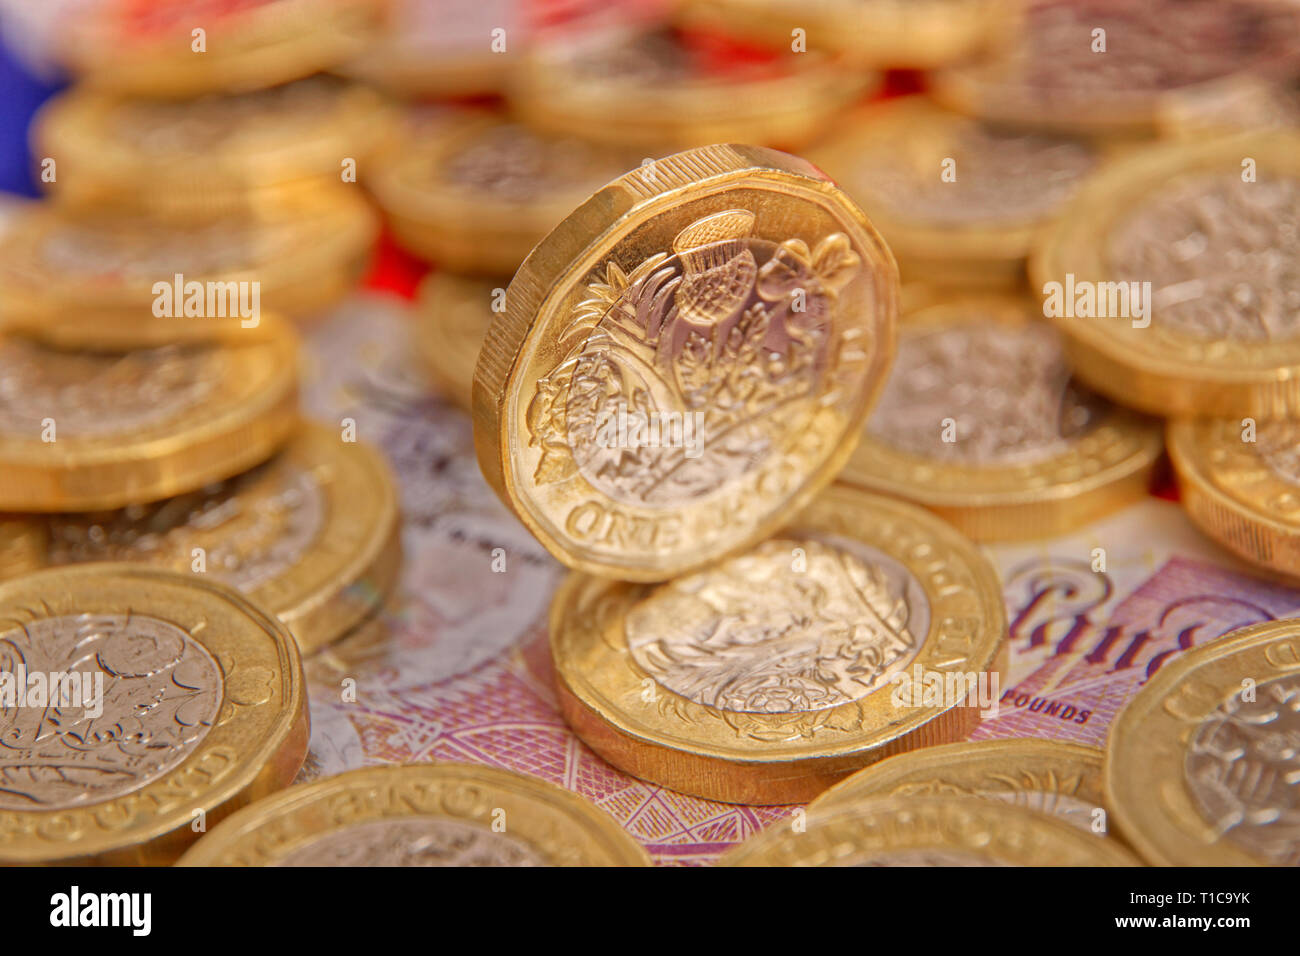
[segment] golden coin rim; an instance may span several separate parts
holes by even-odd
[[[769,149],[732,145],[695,148],[657,162],[653,175],[635,169],[602,189],[557,226],[533,251],[516,273],[507,291],[507,310],[494,316],[475,367],[472,410],[476,452],[483,476],[532,534],[555,557],[572,569],[630,580],[660,580],[704,566],[770,536],[829,483],[845,464],[861,432],[862,424],[881,391],[894,354],[899,291],[897,268],[886,244],[858,207],[804,160]],[[778,192],[815,204],[858,232],[881,312],[875,319],[875,352],[864,376],[867,386],[858,410],[818,470],[805,476],[797,490],[746,533],[708,551],[681,549],[676,557],[654,556],[639,564],[583,556],[583,549],[562,538],[562,527],[551,532],[531,509],[519,488],[531,482],[528,475],[517,473],[511,454],[523,414],[518,397],[520,368],[549,333],[547,309],[587,276],[632,231],[674,207],[682,190],[694,187],[711,197],[738,188]],[[697,174],[701,164],[711,172],[703,179]]]
[[[826,865],[822,855],[832,853],[837,846],[852,851],[865,845],[864,828],[870,828],[871,836],[880,835],[888,845],[882,852],[914,850],[956,850],[981,855],[1003,863],[1024,866],[1137,866],[1140,862],[1117,843],[1087,833],[1049,814],[979,797],[884,797],[861,801],[851,806],[831,806],[809,810],[804,831],[796,833],[779,822],[728,852],[718,863],[723,866],[781,866]],[[933,832],[907,835],[918,839],[900,838],[895,830],[885,828],[888,822],[903,823],[925,816],[940,826],[960,820],[975,820],[983,824],[1002,849],[1001,853],[986,851],[986,844],[969,847],[939,838]],[[1032,839],[1038,843],[1040,852],[1028,853],[1025,845]]]
[[[150,616],[150,598],[163,589],[204,592],[265,632],[279,660],[280,673],[274,675],[280,699],[277,713],[266,736],[242,754],[240,766],[199,797],[178,802],[169,811],[149,816],[143,823],[114,830],[109,838],[83,839],[65,845],[67,852],[50,852],[51,842],[37,838],[10,840],[0,851],[0,857],[11,863],[48,863],[92,861],[150,863],[169,862],[175,843],[186,841],[195,808],[212,816],[289,784],[306,757],[309,733],[306,686],[297,645],[280,622],[233,589],[203,578],[131,564],[98,563],[42,570],[0,583],[0,607],[17,596],[28,606],[43,607],[50,594],[62,586],[70,593],[80,587],[94,605],[120,607]],[[157,793],[161,802],[168,802],[168,789],[182,789],[175,781],[193,774],[204,776],[199,764],[214,743],[210,732],[187,758],[154,781],[121,797],[66,810],[48,811],[0,811],[0,816],[36,826],[41,818],[66,820],[107,811],[114,820],[126,816],[142,794]],[[227,666],[230,662],[209,651],[223,670],[223,708],[229,703]],[[181,628],[206,649],[207,627],[197,633]],[[132,594],[142,599],[135,607]]]
[[[1106,400],[1109,405],[1098,424],[1061,454],[1023,464],[980,465],[938,461],[895,448],[869,432],[869,419],[857,446],[837,481],[909,500],[935,510],[976,540],[1007,540],[1036,535],[1045,529],[1067,530],[1146,496],[1147,483],[1165,446],[1160,424]],[[903,315],[899,330],[900,345],[907,336],[948,327],[991,321],[1011,327],[1036,324],[1030,301],[1020,298],[958,294]],[[1094,457],[1085,447],[1091,448],[1111,437],[1115,460],[1080,477],[1075,474]]]
[[[614,627],[624,611],[653,587],[576,574],[570,574],[557,590],[550,611],[550,642],[557,680],[599,724],[636,748],[715,761],[721,766],[740,765],[757,768],[806,763],[811,771],[818,762],[847,757],[865,763],[899,749],[937,720],[958,709],[956,705],[914,706],[894,708],[889,699],[893,686],[887,683],[860,699],[822,710],[790,714],[739,713],[699,704],[654,681],[659,706],[648,714],[635,712],[618,702],[655,680],[639,666],[625,646],[616,649],[602,625],[574,607],[580,598],[588,610],[598,603],[612,607],[604,616]],[[929,671],[952,653],[939,650],[941,626],[947,617],[977,617],[979,624],[963,672],[998,669],[1005,653],[1006,615],[998,575],[974,545],[938,518],[911,504],[833,485],[790,525],[791,535],[835,536],[860,541],[889,555],[910,572],[927,597],[930,625],[907,669],[917,664]],[[923,559],[910,559],[890,546],[893,540],[870,536],[885,519],[920,526],[927,546],[942,545],[964,571],[972,586],[950,596],[938,595],[919,569]],[[848,732],[827,726],[852,717],[853,712],[873,726]],[[741,722],[760,732],[780,733],[784,739],[774,742],[742,737]],[[699,719],[714,733],[701,734],[695,727]],[[855,528],[867,528],[867,534],[853,534]],[[733,731],[724,741],[723,727]],[[835,742],[824,740],[835,732]]]
[[[312,811],[325,802],[354,795],[363,796],[374,787],[383,785],[448,783],[493,788],[526,802],[532,814],[511,813],[507,823],[511,833],[538,850],[529,833],[550,834],[557,818],[585,831],[598,846],[604,859],[584,860],[581,865],[650,866],[649,853],[600,808],[571,791],[535,777],[491,767],[459,763],[440,762],[365,767],[281,791],[233,814],[200,839],[178,862],[178,866],[208,866],[239,865],[238,854],[256,857],[256,865],[267,865],[336,827],[310,828]],[[376,812],[357,803],[349,804],[358,813],[349,823],[417,816],[438,816],[450,819],[475,820],[471,815],[413,812],[409,806],[400,806],[397,813]],[[293,825],[299,813],[310,818],[296,822],[304,830],[278,852],[268,849],[264,829],[273,833]]]
[[[1104,782],[1106,799],[1122,837],[1150,864],[1166,866],[1233,866],[1270,865],[1227,841],[1216,838],[1209,824],[1201,818],[1185,784],[1183,737],[1241,687],[1241,680],[1249,675],[1260,683],[1300,669],[1300,619],[1281,619],[1249,625],[1187,651],[1164,665],[1129,701],[1115,718],[1107,738]],[[1289,640],[1295,663],[1288,668],[1269,660],[1269,649]],[[1170,712],[1171,704],[1185,691],[1184,702],[1196,708],[1193,716],[1181,721]],[[1201,673],[1203,682],[1212,685],[1211,696],[1192,697],[1187,685]],[[1174,804],[1165,808],[1157,804],[1162,795]],[[1252,659],[1253,666],[1243,669],[1246,659]]]

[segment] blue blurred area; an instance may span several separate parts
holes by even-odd
[[[32,196],[38,195],[38,189],[33,175],[34,169],[29,156],[27,129],[32,116],[40,105],[65,84],[36,77],[14,54],[5,41],[5,37],[0,32],[0,190]]]

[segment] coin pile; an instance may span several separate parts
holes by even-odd
[[[985,544],[1042,541],[1084,530],[1160,488],[1166,449],[1190,520],[1259,573],[1300,585],[1300,17],[1284,0],[821,0],[681,0],[666,16],[615,15],[540,26],[525,16],[488,19],[478,4],[328,0],[242,2],[195,33],[182,15],[88,17],[66,40],[81,81],[42,111],[32,138],[50,196],[7,219],[0,241],[0,860],[260,865],[647,865],[638,840],[576,793],[500,768],[438,762],[369,766],[290,787],[308,748],[302,658],[350,635],[373,641],[400,562],[397,491],[381,454],[356,439],[356,421],[299,423],[296,330],[353,287],[379,229],[364,184],[396,245],[433,266],[418,290],[410,343],[444,397],[469,413],[481,474],[527,532],[569,571],[550,601],[549,642],[556,703],[573,734],[614,768],[680,795],[791,812],[723,856],[723,865],[1215,865],[1300,863],[1300,617],[1249,626],[1162,659],[1115,717],[1103,748],[1050,738],[968,739],[997,708],[1010,654],[1006,598]],[[4,699],[6,673],[80,676],[57,722]],[[211,289],[234,291],[215,315]]]

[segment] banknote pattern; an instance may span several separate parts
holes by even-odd
[[[384,449],[402,487],[406,563],[399,592],[377,619],[307,664],[314,735],[304,780],[361,766],[427,759],[478,763],[528,773],[574,790],[612,815],[662,864],[709,864],[727,848],[791,813],[792,808],[734,806],[693,798],[641,782],[609,766],[577,740],[559,715],[547,642],[546,610],[561,569],[512,518],[476,471],[469,423],[461,411],[433,397],[406,345],[411,320],[399,309],[373,297],[358,297],[308,340],[310,374],[303,401],[310,415],[330,423],[353,417],[360,436]],[[1048,542],[991,547],[1007,599],[1012,651],[997,715],[986,717],[971,739],[1036,736],[1100,745],[1117,710],[1170,658],[1242,625],[1300,612],[1300,593],[1253,577],[1230,556],[1198,536],[1176,505],[1153,498],[1072,536]],[[1094,571],[1094,549],[1105,546],[1107,571]],[[344,699],[346,680],[355,680],[355,702]],[[491,571],[497,548],[507,570]]]

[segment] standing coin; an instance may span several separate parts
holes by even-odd
[[[995,31],[1007,30],[1015,3],[1007,0],[819,0],[814,4],[803,0],[688,0],[681,4],[681,18],[689,25],[749,37],[776,45],[789,45],[794,37],[802,37],[809,49],[831,50],[847,54],[855,64],[910,69],[933,69],[976,54],[996,36]]]
[[[290,783],[305,758],[309,733],[301,663],[294,642],[279,623],[228,588],[195,576],[123,565],[103,564],[43,571],[0,584],[0,673],[15,693],[0,712],[0,860],[9,863],[165,864],[173,860],[198,833],[195,821],[209,822]],[[57,705],[35,690],[60,673]]]
[[[1300,9],[1272,0],[1151,0],[1137,5],[1126,0],[1030,0],[1023,13],[1021,27],[989,57],[938,71],[930,78],[930,92],[942,105],[996,122],[1090,134],[1149,135],[1156,131],[1163,111],[1178,99],[1203,96],[1249,72],[1268,74],[1293,67],[1300,49]]]
[[[0,581],[38,569],[43,565],[44,543],[44,529],[37,520],[16,516],[0,516]]]
[[[1120,403],[1159,415],[1237,415],[1263,418],[1300,416],[1300,230],[1300,133],[1276,131],[1190,144],[1159,146],[1119,163],[1087,184],[1030,261],[1034,285],[1044,294],[1044,310],[1066,334],[1068,355],[1078,378]]]
[[[1099,810],[1104,810],[1103,787],[1103,752],[1097,748],[1054,740],[1021,738],[997,740],[969,741],[920,749],[883,760],[833,786],[809,805],[810,811],[849,807],[882,797],[980,796],[1051,814],[1085,831],[1092,830]]]
[[[845,107],[879,85],[879,76],[848,67],[844,62],[815,51],[791,52],[788,45],[766,56],[731,57],[669,30],[634,31],[620,30],[591,32],[536,44],[523,58],[509,91],[511,104],[526,122],[539,128],[600,142],[651,149],[663,146],[680,149],[715,143],[749,143],[796,147],[820,133]]]
[[[708,563],[769,536],[836,474],[848,456],[893,357],[899,278],[890,252],[859,208],[811,165],[795,157],[758,147],[714,146],[670,156],[619,178],[570,215],[530,255],[509,285],[505,312],[495,317],[479,358],[474,385],[475,440],[483,474],[549,551],[571,567],[630,580],[661,580]]]
[[[1017,299],[962,297],[909,314],[901,325],[898,352],[891,376],[840,481],[908,499],[932,509],[976,541],[1056,537],[1146,496],[1152,472],[1164,447],[1159,423],[1110,403],[1071,380],[1059,332],[1033,315],[1027,302]]]
[[[368,180],[398,239],[407,248],[451,270],[492,275],[513,273],[532,249],[572,209],[606,183],[642,160],[640,155],[592,145],[570,136],[551,136],[481,112],[455,112],[413,117],[404,146],[388,154]]]
[[[349,158],[362,164],[389,141],[396,120],[380,96],[367,88],[326,76],[317,76],[270,89],[180,102],[117,96],[79,87],[47,102],[33,124],[33,142],[36,155],[55,159],[59,177],[47,187],[60,200],[86,204],[130,195],[137,206],[191,204],[199,212],[219,194],[309,182],[317,188],[340,182],[342,164]]]
[[[1205,533],[1236,554],[1257,565],[1300,579],[1300,422],[1254,422],[1237,419],[1175,420],[1168,428],[1168,450],[1179,482],[1182,503],[1191,518]]]
[[[0,338],[0,510],[58,512],[110,509],[176,496],[239,473],[264,461],[289,438],[297,423],[297,336],[283,323],[266,318],[261,341],[240,346],[190,345],[116,352],[62,350],[13,336]]]
[[[376,217],[362,198],[341,185],[329,192],[309,188],[243,197],[210,217],[171,217],[107,207],[76,211],[44,201],[19,214],[0,238],[0,295],[6,302],[0,330],[15,330],[59,344],[104,348],[129,348],[196,340],[240,340],[257,332],[267,312],[306,317],[336,302],[354,287],[377,233]]]
[[[234,587],[277,616],[293,634],[303,654],[309,654],[342,635],[380,603],[396,577],[400,560],[396,488],[380,454],[366,445],[344,441],[332,426],[310,425],[303,428],[273,459],[249,472],[180,497],[106,513],[59,516],[45,519],[44,564],[61,565],[91,561],[143,562],[175,570],[205,574]]]
[[[746,553],[661,585],[637,585],[574,574],[562,585],[552,604],[551,639],[562,711],[573,729],[597,753],[626,772],[674,790],[731,803],[782,804],[807,801],[850,772],[891,754],[964,737],[996,699],[989,692],[1005,658],[1005,613],[996,574],[974,546],[947,525],[914,506],[836,486],[824,493],[785,531]],[[954,692],[925,696],[919,692],[933,673]]]
[[[1300,714],[1300,619],[1255,623],[1183,654],[1163,666],[1118,715],[1108,738],[1105,783],[1107,799],[1122,835],[1151,864],[1181,866],[1300,865]]]
[[[1023,285],[1030,247],[1042,228],[1058,216],[1102,158],[1100,149],[1083,141],[1049,134],[1028,133],[994,127],[938,109],[918,95],[871,106],[847,117],[834,134],[809,151],[809,158],[829,173],[867,212],[899,260],[903,279],[919,278],[951,285]]]
[[[170,0],[165,4],[127,0],[112,0],[85,5],[61,24],[60,54],[88,85],[136,95],[183,99],[211,92],[245,92],[305,77],[358,55],[374,37],[383,5],[377,0]]]
[[[190,866],[649,866],[647,853],[607,814],[569,791],[533,777],[488,767],[449,763],[367,767],[287,790],[233,815],[200,840],[180,862]]]
[[[962,866],[1135,866],[1139,862],[1115,841],[1101,839],[1046,813],[973,797],[888,797],[810,811],[801,831],[778,824],[743,843],[722,858],[721,866],[836,866],[881,867]]]
[[[423,280],[418,292],[415,333],[417,347],[430,374],[449,399],[468,412],[472,406],[472,385],[475,365],[488,328],[492,320],[494,303],[504,305],[509,279],[476,279],[439,271]]]

